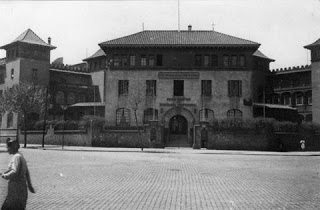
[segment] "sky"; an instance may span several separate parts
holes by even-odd
[[[260,43],[260,51],[268,57],[277,61],[271,63],[271,69],[305,65],[310,64],[310,51],[302,47],[314,42],[320,38],[320,0],[179,0],[128,0],[104,1],[0,1],[0,46],[8,44],[29,28],[45,41],[50,36],[52,40],[51,44],[57,47],[51,54],[51,61],[63,56],[65,64],[73,64],[80,63],[83,59],[92,55],[99,49],[99,43],[139,32],[144,30],[187,30],[188,25],[192,25],[193,30],[214,30],[219,32]],[[0,58],[5,57],[5,51],[0,49]]]

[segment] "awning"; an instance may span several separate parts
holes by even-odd
[[[101,106],[105,106],[105,103],[103,102],[83,102],[81,103],[77,103],[70,106],[73,107],[90,107]]]
[[[261,107],[265,107],[264,106],[268,108],[279,109],[285,109],[292,110],[296,110],[298,109],[289,106],[277,104],[271,104],[257,103],[253,103],[253,106]]]

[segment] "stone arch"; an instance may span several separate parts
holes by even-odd
[[[176,115],[181,115],[186,118],[186,119],[188,123],[188,128],[192,128],[195,122],[195,118],[191,111],[185,108],[180,108],[174,107],[176,108],[172,108],[165,112],[163,116],[161,121],[165,128],[168,128],[169,126],[169,122],[172,117]]]

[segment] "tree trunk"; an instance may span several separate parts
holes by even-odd
[[[136,125],[138,132],[140,143],[141,151],[143,151],[143,146],[142,139],[139,127],[138,124],[137,115],[136,111],[138,110],[134,110],[135,119],[136,123]]]
[[[26,148],[27,144],[27,114],[28,113],[24,112],[24,135],[25,133],[24,138],[24,148]]]

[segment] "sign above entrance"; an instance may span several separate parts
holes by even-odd
[[[199,79],[200,75],[199,72],[159,72],[158,74],[158,78],[161,79]]]
[[[180,103],[160,103],[160,107],[161,106],[175,107],[173,106],[177,107],[196,107],[196,104],[192,104]]]

